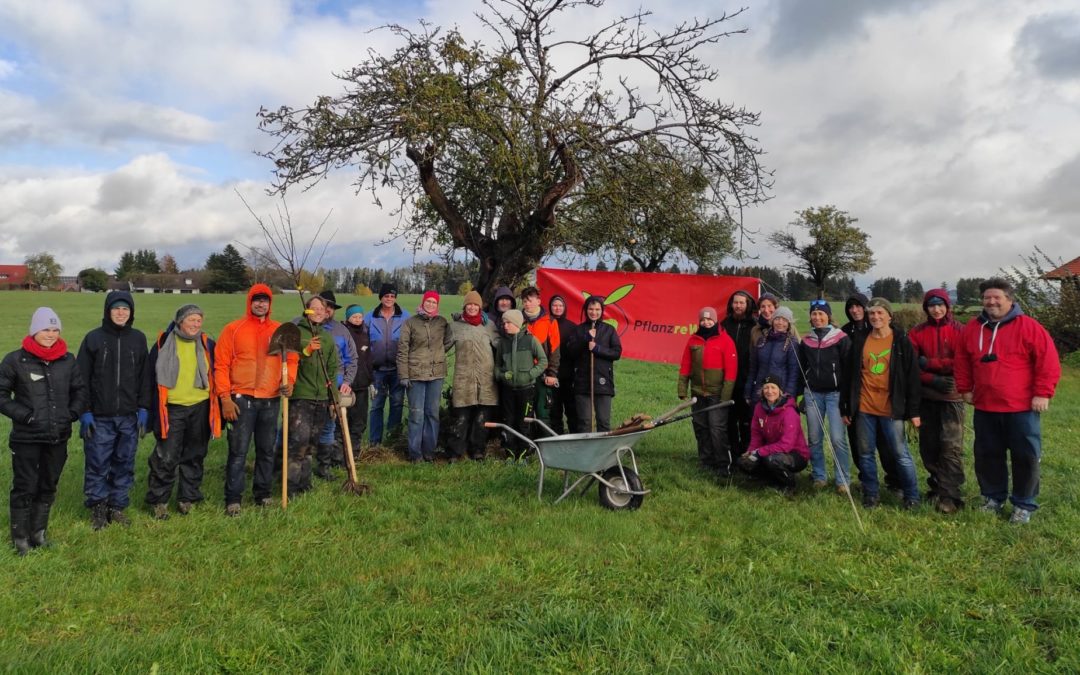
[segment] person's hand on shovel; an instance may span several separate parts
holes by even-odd
[[[292,396],[293,390],[293,384],[283,382],[279,388],[279,394],[284,397],[288,398]]]

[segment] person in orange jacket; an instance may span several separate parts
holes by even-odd
[[[254,435],[255,463],[252,491],[254,503],[261,506],[269,504],[274,466],[275,437],[280,413],[280,396],[289,396],[295,381],[298,353],[287,353],[288,379],[282,383],[280,354],[269,352],[270,338],[281,323],[271,318],[272,291],[266,284],[255,284],[248,290],[245,316],[226,325],[219,336],[215,349],[214,379],[223,419],[227,424],[228,450],[225,485],[226,515],[239,516],[246,481],[245,470],[247,451]]]

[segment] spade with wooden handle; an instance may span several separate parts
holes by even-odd
[[[288,386],[288,377],[287,354],[291,352],[297,353],[301,351],[301,334],[298,326],[289,321],[280,325],[272,334],[269,345],[269,353],[279,355],[281,362],[281,379],[282,441],[283,448],[282,459],[282,508],[287,510],[288,496],[287,488],[288,482],[288,455],[289,421],[288,398],[284,393]]]

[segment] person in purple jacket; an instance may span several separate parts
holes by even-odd
[[[782,378],[771,373],[763,381],[760,400],[755,406],[751,421],[750,442],[747,452],[740,457],[737,463],[739,468],[752,476],[765,479],[786,494],[793,493],[796,485],[795,474],[806,468],[810,457],[808,445],[803,433],[800,416],[793,398],[782,390]]]

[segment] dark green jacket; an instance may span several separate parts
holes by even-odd
[[[534,385],[536,380],[547,368],[548,360],[540,343],[523,327],[516,335],[500,337],[496,353],[497,378],[501,382],[509,384],[512,388],[519,389]]]
[[[316,334],[320,336],[321,348],[307,356],[301,351],[295,382],[291,399],[322,401],[330,400],[328,389],[327,376],[330,380],[330,386],[338,386],[336,380],[340,358],[333,337],[323,326],[315,326]],[[302,347],[306,349],[313,335],[307,320],[301,320],[298,325],[300,330]]]

